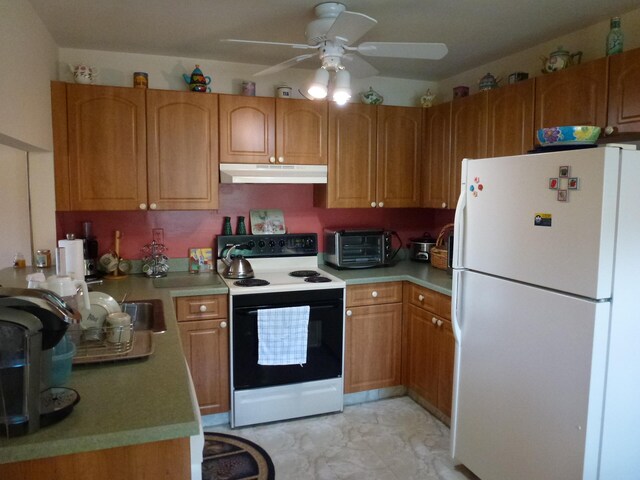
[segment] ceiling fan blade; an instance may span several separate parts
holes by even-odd
[[[272,74],[283,70],[291,67],[311,57],[316,56],[316,53],[312,53],[308,54],[300,55],[265,69],[258,72],[252,76],[260,76]]]
[[[344,67],[348,70],[353,77],[358,78],[365,78],[375,76],[379,73],[373,66],[363,59],[356,55],[352,54],[347,54],[343,56],[343,63]]]
[[[234,39],[222,39],[219,41],[226,42],[234,43],[255,44],[262,44],[280,46],[288,46],[290,47],[303,49],[318,48],[315,46],[311,46],[304,44],[285,43],[281,42],[261,41],[248,40]]]
[[[417,43],[373,42],[366,42],[361,44],[357,47],[357,51],[366,56],[389,57],[437,60],[443,58],[448,52],[446,45],[442,43]]]
[[[338,16],[326,34],[326,39],[333,41],[339,40],[344,44],[348,45],[359,39],[378,23],[376,20],[364,14],[356,12],[343,11]]]

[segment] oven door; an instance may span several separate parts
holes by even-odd
[[[232,372],[234,389],[238,390],[267,387],[341,377],[343,360],[344,308],[344,289],[323,289],[291,292],[237,295],[232,297]],[[307,363],[302,365],[289,365],[267,366],[258,364],[258,331],[257,326],[258,310],[263,309],[299,306],[310,305],[307,351]]]

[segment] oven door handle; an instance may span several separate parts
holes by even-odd
[[[340,308],[340,305],[332,304],[334,305],[315,305],[311,306],[311,310],[325,310],[329,309]],[[281,308],[279,307],[275,307],[269,306],[267,307],[254,309],[244,312],[243,308],[233,309],[236,311],[242,311],[248,315],[253,315],[257,314],[259,310],[269,309],[276,308]],[[286,308],[288,307],[281,307]]]

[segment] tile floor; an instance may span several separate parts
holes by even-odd
[[[209,427],[204,431],[216,431],[234,434],[252,440],[268,452],[274,463],[277,480],[347,480],[464,480],[476,478],[466,470],[454,467],[449,456],[449,429],[407,396],[357,405],[347,406],[342,414],[335,414],[232,430],[225,426]]]

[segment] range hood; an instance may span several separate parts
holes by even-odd
[[[327,165],[289,165],[255,164],[231,164],[225,163],[220,165],[220,182],[242,184],[250,183],[261,184],[327,184]]]

